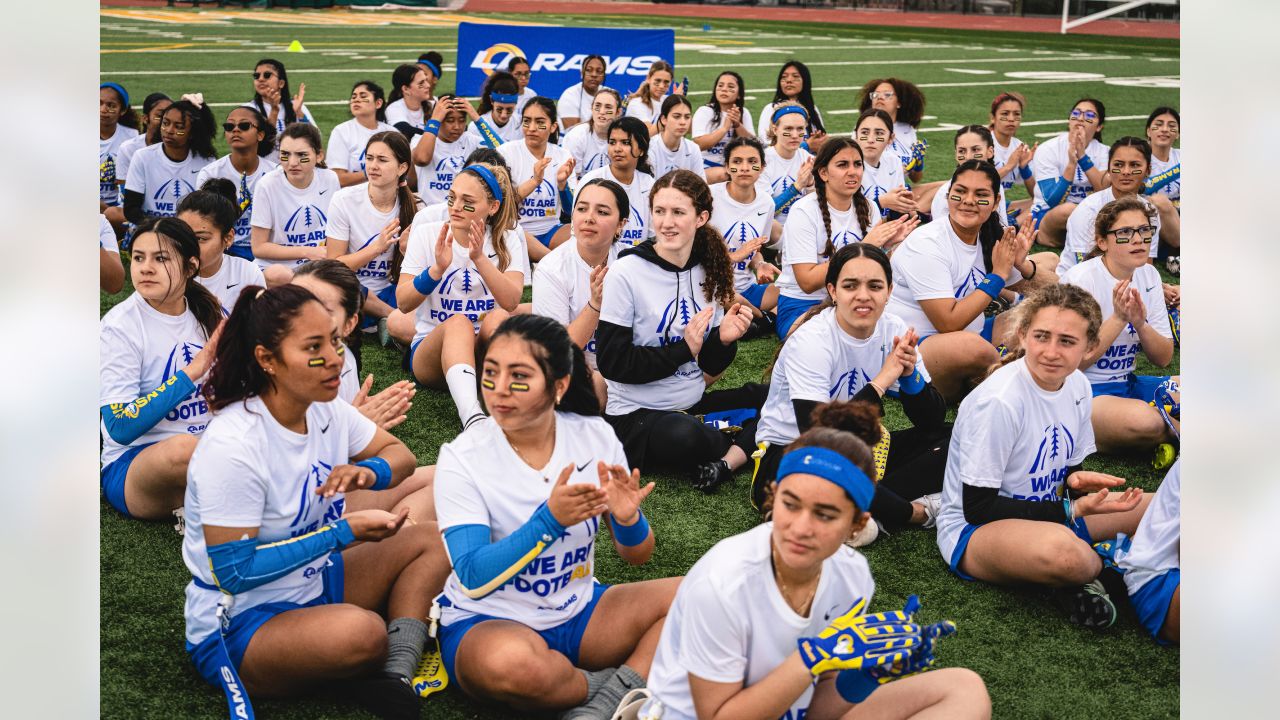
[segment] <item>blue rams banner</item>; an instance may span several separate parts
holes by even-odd
[[[478,96],[485,80],[496,69],[504,69],[511,56],[523,56],[530,62],[532,77],[529,85],[541,95],[557,99],[564,90],[581,81],[581,66],[587,56],[597,54],[605,57],[607,66],[605,85],[617,89],[625,95],[640,86],[653,62],[663,60],[674,65],[674,29],[647,30],[477,24],[459,23],[456,91],[461,95]]]

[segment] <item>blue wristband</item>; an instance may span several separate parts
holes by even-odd
[[[1088,155],[1083,155],[1076,163],[1081,170],[1086,171],[1094,167],[1094,163]]]
[[[917,368],[909,375],[899,380],[899,389],[902,394],[909,395],[915,395],[922,391],[926,385],[926,382]]]
[[[978,290],[988,294],[993,299],[997,298],[1005,286],[1005,279],[994,273],[988,273],[983,280],[977,287]]]
[[[650,527],[643,513],[638,510],[638,520],[629,526],[620,525],[617,516],[610,514],[613,533],[615,540],[624,547],[633,547],[642,543],[648,536],[650,532]]]
[[[1021,178],[1025,180],[1033,178],[1033,172],[1030,165],[1025,166],[1020,166],[1019,171]]]
[[[355,463],[355,466],[360,467],[367,468],[373,471],[375,475],[375,483],[368,489],[375,490],[382,490],[386,489],[390,486],[392,479],[392,472],[389,463],[383,458],[379,456],[375,456]]]
[[[425,123],[424,130],[425,133],[429,133],[437,136],[441,127],[441,122],[433,118],[429,120]]]
[[[414,288],[424,296],[429,296],[439,284],[440,281],[430,276],[429,272],[431,268],[427,268],[416,276],[413,281]]]
[[[841,698],[850,703],[859,703],[865,701],[879,685],[879,681],[869,675],[865,670],[843,670],[836,674],[836,689]]]

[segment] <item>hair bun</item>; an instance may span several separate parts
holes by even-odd
[[[811,417],[814,425],[848,432],[859,438],[869,447],[873,447],[879,443],[882,435],[881,414],[879,408],[869,402],[858,400],[823,403],[815,407]]]

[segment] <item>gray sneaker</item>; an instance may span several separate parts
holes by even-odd
[[[844,542],[844,544],[852,548],[857,548],[869,545],[877,539],[881,532],[881,528],[876,520],[873,518],[866,523],[862,529]]]
[[[940,492],[919,497],[912,501],[913,504],[918,504],[922,506],[926,517],[923,528],[932,528],[936,527],[937,518],[940,513],[942,500],[942,494]]]

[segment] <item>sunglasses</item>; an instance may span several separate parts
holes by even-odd
[[[1073,109],[1070,114],[1069,118],[1072,120],[1081,120],[1087,124],[1092,124],[1096,123],[1098,119],[1098,115],[1095,111],[1087,110]]]
[[[229,133],[234,130],[238,130],[242,132],[246,132],[251,129],[257,127],[254,123],[247,121],[241,121],[237,123],[225,122],[222,125],[224,131]]]
[[[1156,227],[1149,225],[1145,225],[1137,227],[1123,227],[1110,230],[1105,234],[1114,236],[1117,244],[1126,244],[1139,238],[1139,242],[1147,243],[1151,241],[1156,231]]]
[[[271,79],[276,76],[274,72],[270,71],[264,71],[260,73],[255,71],[253,74],[253,80],[266,79]]]

